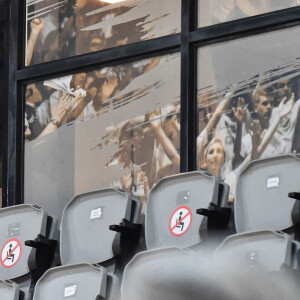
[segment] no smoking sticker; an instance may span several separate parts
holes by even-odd
[[[19,260],[21,256],[22,250],[21,242],[19,240],[15,239],[9,239],[3,247],[1,251],[1,264],[6,268],[10,268],[14,266]]]
[[[192,213],[190,209],[186,206],[181,206],[174,211],[171,216],[169,224],[169,229],[171,233],[175,236],[181,236],[183,235],[187,232],[191,225],[192,221]]]

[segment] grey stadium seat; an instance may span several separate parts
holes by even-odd
[[[194,251],[176,247],[169,247],[150,250],[138,253],[129,263],[125,268],[123,278],[121,290],[121,300],[138,300],[142,299],[149,300],[165,300],[170,299],[174,300],[187,299],[198,299],[199,287],[198,281],[201,277],[201,261]]]
[[[197,211],[201,208],[207,208],[211,203],[218,204],[220,198],[224,201],[224,198],[228,197],[228,190],[226,185],[221,184],[218,178],[204,171],[195,171],[197,172],[184,173],[163,178],[156,185],[150,192],[148,197],[145,220],[145,236],[147,249],[151,249],[170,246],[188,247],[201,243],[201,238],[199,231],[200,227],[203,221],[203,215],[199,215]],[[221,196],[219,196],[219,192],[220,186],[225,187]]]
[[[235,204],[235,224],[237,232],[254,231],[267,229],[274,230],[282,230],[291,229],[300,222],[299,205],[299,201],[288,197],[289,193],[300,191],[299,179],[300,161],[299,157],[292,155],[286,155],[272,158],[258,160],[251,162],[245,170],[240,174],[237,184],[237,188]]]
[[[138,253],[125,268],[121,290],[121,300],[155,300],[178,300],[182,299],[189,300],[199,299],[206,300],[214,300],[221,299],[225,300],[276,299],[292,299],[290,298],[282,298],[282,292],[286,291],[284,285],[296,278],[295,285],[298,293],[299,273],[296,254],[299,249],[299,243],[292,240],[290,236],[282,232],[262,231],[231,235],[216,249],[212,260],[201,255],[196,251],[173,247],[156,249]],[[290,271],[296,270],[296,277],[290,277]]]
[[[266,230],[262,231],[250,232],[232,235],[226,238],[220,246],[216,250],[214,256],[216,261],[222,263],[223,265],[228,264],[232,265],[232,261],[240,268],[249,268],[256,267],[268,272],[275,271],[279,271],[283,266],[287,266],[293,269],[297,269],[297,258],[295,255],[299,249],[299,243],[291,239],[290,235],[285,233]]]
[[[24,204],[0,209],[0,233],[1,255],[0,278],[4,280],[10,279],[20,284],[20,288],[25,292],[26,297],[30,297],[29,287],[33,288],[38,279],[51,265],[54,255],[56,241],[51,238],[56,238],[57,228],[55,220],[47,215],[40,207],[34,205]]]
[[[0,298],[4,300],[20,300],[20,292],[18,284],[15,283],[9,280],[0,280]]]
[[[215,251],[213,260],[207,264],[200,260],[202,253],[192,250],[187,253],[185,249],[163,248],[148,251],[137,254],[125,269],[122,286],[122,300],[142,298],[146,300],[161,299],[202,299],[207,300],[214,299],[283,299],[281,292],[287,297],[285,285],[295,280],[296,292],[299,285],[300,245],[297,241],[293,240],[291,235],[275,230],[292,229],[299,221],[299,202],[288,197],[290,192],[294,192],[291,196],[297,198],[299,191],[299,157],[291,155],[255,161],[248,166],[240,176],[237,187],[237,194],[235,202],[235,221],[238,234],[228,236]],[[153,248],[170,244],[170,239],[163,243],[166,232],[161,228],[165,225],[159,220],[164,217],[160,214],[154,231],[154,237],[150,236]],[[175,203],[176,192],[181,189],[174,186],[173,190],[166,184],[158,193],[156,202],[150,204],[156,209],[164,211],[158,201],[164,202],[168,192]],[[227,206],[226,201],[221,201],[216,205],[216,201],[212,201],[213,205],[206,209],[199,210],[201,214],[211,217],[217,212]],[[139,278],[139,287],[135,288],[135,278]],[[187,182],[183,181],[181,187],[187,187]],[[189,242],[178,246],[191,246]],[[148,231],[146,226],[146,241]],[[197,236],[195,229],[193,237]],[[268,294],[263,294],[264,288]],[[198,194],[202,195],[199,189]]]
[[[150,212],[157,211],[157,224],[146,222],[146,240],[151,249],[155,249],[137,254],[125,269],[122,285],[122,300],[133,299],[174,299],[202,299],[207,300],[214,299],[270,299],[260,292],[265,285],[272,295],[271,299],[284,299],[277,296],[274,282],[285,282],[291,279],[290,274],[286,269],[296,272],[292,280],[299,280],[300,244],[286,233],[275,230],[292,228],[298,221],[298,202],[288,196],[290,192],[299,192],[299,158],[292,155],[276,158],[254,161],[242,173],[238,182],[237,196],[235,202],[235,218],[237,229],[241,233],[229,236],[224,241],[215,251],[214,258],[209,265],[201,262],[201,254],[196,247],[191,247],[189,252],[183,249],[167,248],[157,248],[161,246],[168,246],[177,240],[167,237],[166,222],[160,221],[166,214],[167,207],[162,208],[159,199],[163,202],[170,195],[169,205],[176,206],[177,191],[181,189],[189,190],[185,181],[179,182],[179,187],[166,184],[158,187],[156,199],[150,198]],[[215,205],[217,201],[212,201],[213,205],[206,209],[201,209],[201,213],[210,217],[224,207],[231,209],[224,200]],[[187,238],[188,242],[177,243],[180,247],[190,247],[192,243]],[[134,278],[139,278],[139,284],[138,289],[134,289]],[[197,235],[197,229],[191,237],[194,242]],[[279,275],[280,281],[271,281]],[[198,195],[206,194],[198,190]],[[257,231],[249,232],[250,228]],[[151,231],[153,226],[153,237]]]
[[[74,197],[65,208],[62,215],[60,241],[60,257],[63,266],[49,269],[37,283],[33,300],[62,299],[73,297],[78,299],[93,300],[98,300],[102,299],[115,300],[119,297],[120,280],[117,275],[121,269],[117,252],[124,249],[121,244],[130,244],[129,240],[122,238],[123,235],[127,236],[127,231],[141,229],[141,224],[134,223],[140,221],[141,205],[138,201],[132,198],[131,195],[123,190],[115,188],[109,188],[96,191],[88,192]],[[132,245],[125,246],[127,251]],[[114,231],[110,230],[112,223]],[[123,259],[125,255],[121,252]]]
[[[26,240],[32,240],[36,238],[38,234],[46,234],[47,215],[39,208],[29,205],[20,205],[11,207],[0,209],[0,237],[1,249],[8,241],[13,240],[19,241],[20,248],[21,248],[19,260],[15,265],[9,268],[5,268],[1,262],[0,268],[0,278],[5,279],[13,279],[25,275],[29,273],[28,264],[28,259],[32,249],[24,245]],[[16,253],[15,259],[18,255],[18,253]],[[18,247],[15,251],[18,251]]]
[[[232,290],[236,291],[236,299],[270,299],[274,300],[289,299],[297,299],[300,292],[299,281],[300,283],[299,254],[300,243],[292,239],[288,233],[265,230],[263,231],[249,232],[233,235],[227,238],[219,247],[215,252],[215,265],[223,271],[223,277],[227,279],[221,281],[226,286],[230,286]],[[219,282],[218,278],[214,279]]]
[[[57,267],[50,269],[39,279],[36,286],[33,300],[58,300],[73,299],[88,300],[105,299],[106,295],[107,275],[105,268],[98,265],[90,265],[85,263],[79,264]]]
[[[91,192],[76,196],[72,199],[64,209],[61,223],[60,248],[61,261],[63,265],[84,262],[92,264],[109,262],[115,258],[114,246],[116,239],[120,240],[121,234],[115,231],[125,231],[127,227],[135,226],[140,217],[141,205],[134,199],[132,199],[130,194],[120,189],[112,188],[109,188]],[[115,224],[114,230],[110,230],[110,226]]]

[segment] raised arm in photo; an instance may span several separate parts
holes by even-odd
[[[37,39],[40,33],[44,26],[44,21],[41,17],[40,19],[36,18],[32,20],[30,25],[31,29],[30,37],[29,37],[27,45],[26,58],[26,66],[29,66],[31,62],[35,46]]]

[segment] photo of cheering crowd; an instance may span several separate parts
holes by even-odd
[[[118,1],[100,0],[27,0],[27,37],[26,66],[30,65],[101,50],[177,33],[180,31],[181,9],[181,0],[162,1],[152,0],[122,0]]]
[[[230,201],[234,200],[237,176],[246,167],[251,160],[300,152],[300,143],[299,139],[300,125],[299,109],[300,105],[300,74],[285,74],[272,78],[267,72],[256,76],[249,81],[247,87],[240,88],[233,84],[223,96],[205,95],[200,96],[199,103],[199,129],[200,133],[197,140],[198,150],[198,167],[222,178],[231,188]]]
[[[64,77],[28,85],[26,91],[25,138],[27,150],[38,147],[38,141],[47,141],[48,137],[67,126],[72,126],[79,132],[81,127],[87,126],[87,133],[94,129],[96,133],[92,140],[97,141],[93,147],[86,146],[80,150],[77,157],[82,157],[80,164],[80,183],[82,183],[83,169],[87,168],[86,176],[91,176],[87,166],[91,161],[96,169],[100,169],[102,178],[112,173],[110,186],[120,187],[131,192],[144,203],[150,189],[161,178],[168,175],[179,173],[180,161],[180,98],[179,94],[180,68],[180,58],[179,54],[174,54],[121,65],[88,72],[84,72]],[[97,166],[97,155],[108,158]],[[95,120],[101,121],[99,130],[93,125]],[[31,170],[38,161],[34,160],[30,165]],[[43,160],[55,159],[52,157],[43,157]],[[84,147],[84,141],[79,147]],[[93,186],[94,190],[100,186]],[[101,183],[100,177],[97,184]],[[85,135],[80,139],[86,139]]]

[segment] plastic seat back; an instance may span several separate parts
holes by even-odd
[[[235,203],[235,221],[236,229],[238,233],[249,231],[263,230],[267,229],[272,230],[284,230],[291,227],[299,221],[299,213],[293,217],[293,210],[296,204],[296,200],[289,198],[288,195],[291,192],[300,192],[300,187],[299,180],[300,160],[297,156],[289,155],[254,161],[240,174],[237,184],[237,191]]]
[[[38,234],[46,235],[47,216],[41,208],[33,205],[24,204],[0,209],[0,246],[1,252],[0,256],[1,260],[0,269],[0,279],[13,279],[25,275],[29,273],[28,260],[32,248],[24,245],[25,241],[30,240],[34,240]]]
[[[199,229],[204,216],[196,214],[197,209],[207,207],[210,202],[217,202],[219,185],[219,180],[214,176],[202,171],[184,173],[164,178],[159,181],[149,194],[146,211],[145,226],[145,234],[147,249],[170,246],[187,247],[198,244],[201,240]]]
[[[19,300],[19,293],[20,293],[18,284],[15,283],[11,281],[7,280],[6,281],[0,280],[0,293],[1,299],[6,300]]]
[[[60,250],[61,260],[63,265],[82,262],[93,263],[98,263],[113,258],[112,244],[117,233],[108,229],[111,224],[119,224],[123,218],[130,221],[132,199],[130,195],[123,190],[111,188],[101,190],[90,192],[75,196],[68,204],[64,210],[61,223]]]
[[[135,300],[143,299],[147,300],[154,299],[172,299],[176,300],[183,299],[198,299],[198,295],[201,289],[199,286],[199,281],[201,277],[202,270],[197,257],[195,253],[189,249],[184,249],[176,247],[170,247],[168,248],[161,248],[138,253],[125,268],[121,288],[121,299],[126,300],[130,299]]]
[[[107,274],[105,268],[98,265],[91,265],[84,263],[80,264],[76,264],[67,266],[57,267],[48,270],[37,282],[34,295],[33,300],[51,300],[80,299],[88,300],[105,299],[106,293]]]
[[[246,269],[255,267],[267,272],[272,271],[279,271],[282,265],[293,267],[292,246],[292,241],[290,236],[282,232],[266,231],[258,231],[232,235],[226,238],[220,246],[216,250],[214,255],[216,262],[226,266],[227,263],[231,270],[235,266],[239,269]],[[234,266],[231,264],[234,260]]]

